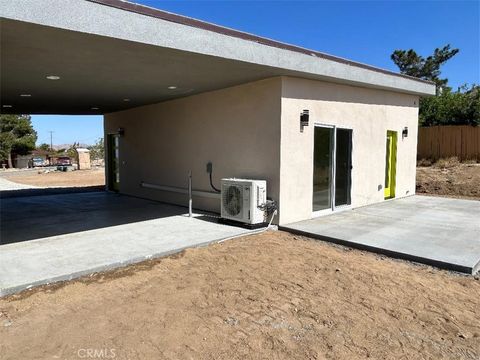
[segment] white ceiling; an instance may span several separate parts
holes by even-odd
[[[1,103],[12,107],[3,107],[2,112],[38,114],[86,114],[105,113],[216,89],[278,75],[279,71],[268,67],[188,52],[49,27],[11,20],[2,19],[1,44]],[[61,79],[53,81],[45,78],[50,75],[58,75]],[[22,97],[21,94],[30,94],[30,97]],[[178,87],[172,91],[171,86]]]

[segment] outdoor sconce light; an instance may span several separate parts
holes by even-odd
[[[119,129],[118,127],[117,134],[121,137],[123,137],[125,132],[124,128],[120,127]]]
[[[301,132],[303,132],[303,129],[304,127],[309,125],[309,110],[303,110],[303,111],[300,116],[300,124]]]
[[[404,129],[402,131],[402,138],[404,138],[408,137],[408,127],[404,127]]]

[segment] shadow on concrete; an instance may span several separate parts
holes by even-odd
[[[0,216],[0,245],[96,229],[180,215],[188,213],[187,208],[128,196],[105,192],[91,191],[89,192],[76,192],[51,194],[31,193],[37,196],[14,196],[2,198]],[[215,217],[207,216],[204,220],[215,221]],[[160,233],[163,229],[158,229]],[[74,236],[71,241],[75,241]]]
[[[70,194],[75,193],[96,192],[105,191],[105,185],[99,185],[97,186],[68,187],[63,187],[51,188],[53,187],[45,188],[19,189],[15,190],[6,190],[0,191],[0,199],[16,197],[40,196],[47,195]]]
[[[195,217],[196,219],[201,220],[208,222],[215,223],[219,223],[220,217],[220,215],[219,214],[209,213],[203,213],[205,214],[197,215]]]

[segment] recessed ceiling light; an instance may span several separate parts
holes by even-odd
[[[31,94],[20,94],[20,97],[31,97]]]
[[[131,100],[128,98],[124,98],[123,100],[124,102],[128,102]]]
[[[91,107],[91,110],[99,110],[99,108],[97,107]]]
[[[168,86],[169,91],[170,90],[174,90],[177,89],[177,86]]]
[[[3,105],[2,106],[2,107],[7,108],[12,108],[12,105],[9,105],[5,104]]]
[[[50,75],[46,76],[47,79],[52,80],[59,80],[60,78],[60,76],[54,75]]]

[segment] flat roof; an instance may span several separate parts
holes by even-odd
[[[1,34],[1,92],[2,113],[61,114],[99,114],[131,108],[277,76],[290,76],[426,96],[435,94],[434,83],[386,70],[276,41],[145,6],[119,0],[21,0],[3,0],[0,8]],[[60,76],[59,80],[47,80],[48,75]]]
[[[155,8],[136,3],[119,0],[86,0],[93,2],[144,15],[173,22],[230,36],[278,48],[292,51],[337,62],[396,76],[397,76],[429,84],[434,84],[433,82],[377,67],[343,58],[322,52],[289,44],[253,34],[237,30],[185,16],[165,11]]]

